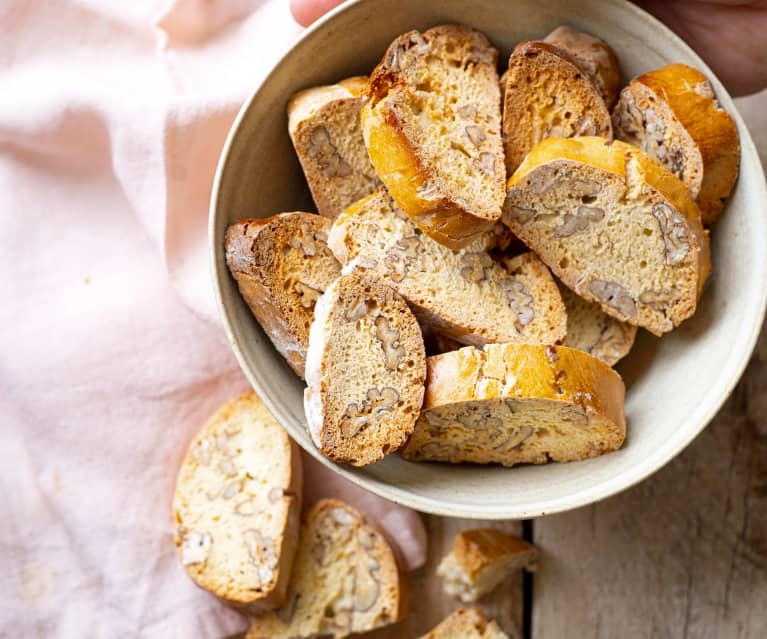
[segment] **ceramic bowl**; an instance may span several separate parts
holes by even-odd
[[[684,448],[707,425],[732,390],[747,363],[763,319],[767,286],[767,196],[762,168],[752,140],[730,96],[698,56],[674,33],[627,1],[477,0],[468,4],[462,0],[359,0],[344,4],[310,28],[256,89],[237,117],[221,155],[212,196],[210,224],[210,249],[216,291],[229,341],[248,379],[278,420],[305,450],[346,478],[376,494],[422,511],[452,516],[494,519],[535,517],[585,505],[621,491],[658,470]],[[302,401],[303,385],[283,361],[249,311],[225,265],[223,242],[226,227],[240,217],[266,217],[285,210],[316,211],[288,136],[286,110],[289,97],[300,89],[370,72],[393,39],[403,32],[457,21],[483,31],[499,49],[503,60],[519,40],[543,36],[563,22],[601,37],[613,47],[620,61],[624,82],[638,74],[677,61],[697,67],[710,77],[721,105],[733,115],[739,131],[742,153],[739,181],[725,213],[712,231],[713,272],[696,315],[662,340],[641,331],[632,354],[617,367],[627,385],[626,411],[629,433],[623,449],[588,461],[511,468],[405,462],[396,453],[373,465],[359,469],[330,462],[317,452],[307,433]]]

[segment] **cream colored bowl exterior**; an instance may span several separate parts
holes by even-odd
[[[534,517],[583,506],[621,491],[656,471],[684,448],[714,416],[735,385],[749,359],[763,319],[767,286],[767,191],[757,151],[731,98],[698,56],[668,29],[627,1],[506,0],[359,0],[343,5],[307,31],[256,90],[237,117],[222,153],[212,195],[210,223],[210,242],[214,282],[228,338],[247,377],[278,420],[307,451],[348,479],[379,495],[422,511],[454,516],[494,519]],[[724,215],[713,230],[713,273],[696,316],[661,341],[642,331],[630,357],[618,367],[627,384],[628,439],[621,451],[583,462],[513,468],[406,463],[396,453],[374,465],[359,469],[333,464],[318,454],[307,433],[302,401],[303,385],[278,355],[247,308],[224,264],[223,238],[227,224],[243,216],[262,217],[289,210],[315,210],[287,133],[286,102],[296,90],[371,71],[395,35],[452,21],[465,23],[485,32],[507,59],[513,44],[525,38],[541,37],[563,22],[603,37],[617,52],[625,79],[672,62],[684,62],[702,69],[712,80],[721,103],[735,118],[741,139],[742,155],[739,183]]]

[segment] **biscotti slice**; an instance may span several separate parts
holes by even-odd
[[[252,391],[229,402],[211,417],[191,443],[178,475],[173,502],[176,529],[175,540],[182,564],[195,583],[244,612],[252,612],[283,605],[297,544],[301,485],[301,467],[298,448]]]
[[[507,576],[513,572],[526,569],[534,572],[539,553],[533,545],[518,537],[496,529],[487,528],[462,531],[456,536],[450,553],[443,558],[437,569],[437,575],[442,578],[444,591],[466,603],[476,602],[479,598],[491,591]]]
[[[660,161],[684,182],[697,202],[705,225],[711,225],[722,210],[726,199],[733,189],[739,169],[740,150],[738,134],[731,116],[718,105],[711,85],[705,75],[698,70],[682,64],[673,64],[635,78],[621,93],[620,99],[613,112],[613,124],[616,137],[637,146]]]
[[[244,299],[269,338],[297,375],[303,379],[308,338],[316,301],[322,293],[340,274],[340,265],[327,247],[327,235],[330,225],[329,220],[315,214],[300,212],[290,212],[262,219],[244,219],[233,224],[228,228],[225,238],[226,261]]]
[[[381,532],[362,517],[355,509],[337,500],[320,500],[305,514],[297,553],[285,604],[280,610],[267,612],[254,618],[245,639],[296,639],[320,636],[345,637],[352,633],[366,632],[400,621],[405,611],[405,585],[400,574],[392,549]]]
[[[603,312],[599,304],[585,300],[563,285],[560,290],[567,312],[567,335],[563,345],[587,352],[612,366],[628,354],[634,343],[638,327],[618,320]]]
[[[496,67],[497,53],[483,34],[460,25],[445,25],[422,32],[412,31],[401,36],[392,43],[370,78],[370,100],[362,109],[363,134],[373,166],[397,203],[421,229],[439,242],[454,249],[466,246],[476,235],[492,226],[499,218],[504,195],[505,176],[501,130],[500,100]]]
[[[329,234],[329,245],[347,271],[356,270],[377,275],[398,291],[408,302],[421,323],[448,337],[467,344],[480,345],[490,342],[519,342],[554,343],[564,339],[566,327],[564,307],[555,282],[548,271],[532,255],[520,264],[518,273],[511,273],[495,262],[477,241],[467,249],[453,251],[428,237],[397,207],[384,187],[352,207],[336,219]]]
[[[584,137],[575,139],[548,139],[536,146],[509,181],[503,220],[520,239],[535,251],[564,284],[589,301],[600,302],[603,311],[620,320],[644,327],[657,335],[668,332],[694,313],[703,285],[710,271],[709,240],[700,222],[700,212],[683,184],[656,160],[635,147],[619,141],[609,142],[602,138]]]
[[[368,156],[361,131],[360,112],[365,100],[368,78],[359,76],[344,80],[335,85],[315,87],[298,92],[290,100],[287,107],[289,133],[319,212],[323,216],[334,218],[348,206],[372,192],[380,182]]]
[[[618,97],[618,92],[620,81],[620,68],[616,55],[608,44],[602,40],[590,34],[573,29],[565,24],[558,27],[544,38],[544,42],[558,47],[566,51],[586,73],[598,89],[608,109],[612,108]]]
[[[316,446],[327,458],[360,466],[375,462],[400,447],[411,433],[423,400],[425,375],[425,355],[423,339],[416,319],[406,303],[394,290],[375,277],[351,274],[339,276],[318,301],[310,334],[307,360],[304,402],[309,431]]]
[[[553,45],[539,41],[526,41],[517,45],[510,57],[503,112],[503,135],[507,172],[510,176],[521,163],[529,151],[539,142],[547,138],[565,138],[594,135],[608,138],[612,136],[610,113],[597,87],[588,75],[566,51]]]
[[[402,451],[404,458],[411,461],[497,463],[507,466],[523,463],[542,464],[550,461],[567,462],[593,457],[619,448],[624,441],[626,428],[623,409],[624,385],[619,375],[604,362],[581,351],[565,347],[521,344],[489,344],[482,350],[468,347],[453,352],[427,358],[427,387],[423,408],[412,436]]]
[[[428,633],[419,639],[509,639],[495,621],[487,621],[481,608],[473,608],[469,609],[459,609],[454,612]]]

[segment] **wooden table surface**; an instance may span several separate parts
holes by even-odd
[[[514,576],[481,602],[488,616],[494,618],[512,638],[555,639],[767,639],[767,331],[763,331],[756,353],[735,391],[709,427],[677,458],[649,479],[623,493],[592,506],[526,523],[525,532],[543,552],[539,570],[531,577]],[[402,624],[365,636],[380,639],[408,639],[424,633],[460,605],[443,594],[434,570],[459,530],[489,523],[425,516],[431,539],[427,566],[411,575],[411,612]],[[761,153],[762,163],[767,166],[767,92],[737,102]],[[521,534],[523,524],[509,521],[488,524]]]

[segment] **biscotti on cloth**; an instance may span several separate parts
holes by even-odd
[[[296,549],[301,498],[301,468],[298,448],[253,392],[248,392],[226,404],[211,417],[191,443],[178,475],[173,502],[177,546],[182,565],[196,584],[243,611],[252,612],[281,605],[284,601]]]
[[[301,529],[299,546],[285,604],[281,609],[255,616],[245,639],[299,639],[320,636],[345,637],[353,633],[365,632],[399,621],[405,611],[405,590],[394,553],[382,533],[350,506],[337,500],[328,499],[317,502],[306,514]]]

